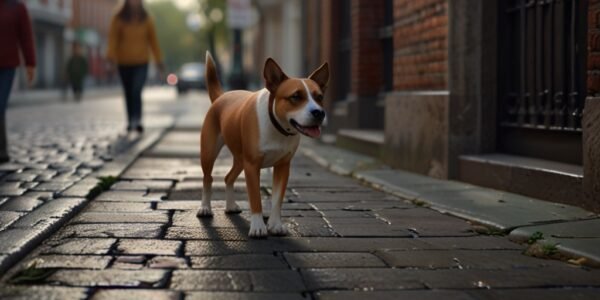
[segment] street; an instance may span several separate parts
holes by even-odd
[[[0,166],[2,174],[0,208],[0,264],[5,272],[0,283],[0,299],[368,299],[594,299],[600,291],[600,274],[599,270],[560,260],[537,258],[523,254],[529,245],[512,242],[505,233],[481,230],[481,225],[431,209],[427,205],[375,189],[353,178],[330,172],[301,151],[295,156],[282,214],[290,235],[256,240],[248,238],[249,217],[243,173],[236,184],[236,199],[244,211],[238,215],[224,215],[224,177],[233,161],[225,149],[214,167],[213,218],[199,220],[196,216],[202,193],[202,173],[198,157],[200,124],[210,103],[205,93],[192,93],[178,100],[174,91],[166,88],[147,88],[145,95],[144,119],[147,130],[143,137],[124,137],[125,119],[122,100],[118,97],[90,100],[82,103],[60,102],[45,105],[21,106],[9,109],[10,152],[15,161]],[[108,175],[118,177],[107,190],[86,201],[89,191]],[[271,170],[262,170],[261,190],[265,199],[270,195]],[[310,150],[312,144],[304,143],[303,149]]]

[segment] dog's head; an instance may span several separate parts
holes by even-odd
[[[329,79],[329,66],[326,62],[318,68],[307,78],[291,78],[287,76],[273,59],[269,58],[265,63],[264,74],[267,89],[271,94],[274,100],[273,105],[273,112],[277,119],[285,129],[289,132],[294,130],[309,137],[314,138],[319,137],[321,133],[321,128],[326,122],[326,114],[323,108],[323,98]]]

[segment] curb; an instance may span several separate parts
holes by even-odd
[[[600,220],[597,215],[577,207],[549,202],[451,180],[441,180],[400,170],[394,170],[371,157],[309,140],[301,146],[300,150],[302,154],[311,159],[324,168],[336,174],[351,177],[377,189],[439,212],[461,218],[490,228],[489,233],[500,232],[507,235],[510,240],[517,243],[523,243],[523,235],[546,230],[547,239],[538,241],[542,243],[552,242],[563,255],[578,259],[584,258],[586,265],[595,266],[600,265],[600,243],[600,234],[591,239],[588,235],[575,241],[571,238],[559,239],[552,237],[558,229],[550,226],[568,227],[560,232],[567,230],[573,235],[572,227],[580,222],[593,222],[600,233]]]
[[[85,207],[93,199],[86,199],[87,194],[94,188],[99,181],[98,177],[109,176],[113,176],[118,177],[147,149],[155,144],[169,131],[170,127],[167,127],[147,132],[144,136],[134,141],[130,148],[126,151],[118,155],[111,161],[107,163],[100,169],[88,175],[78,182],[61,193],[59,198],[54,199],[53,201],[59,201],[62,199],[82,200],[67,212],[56,219],[52,219],[51,223],[42,230],[38,232],[16,251],[11,253],[0,256],[0,274],[4,275],[12,267],[38,246],[42,242],[52,235]]]

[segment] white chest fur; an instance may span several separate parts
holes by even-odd
[[[259,130],[259,151],[263,156],[263,161],[262,168],[272,167],[277,162],[288,155],[293,155],[296,151],[298,147],[300,139],[299,133],[293,136],[285,136],[276,129],[271,122],[269,115],[269,92],[264,88],[260,93],[257,99],[257,110]]]

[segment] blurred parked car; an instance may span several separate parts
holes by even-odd
[[[202,63],[185,63],[181,68],[178,74],[177,73],[176,84],[178,93],[185,93],[192,89],[199,89],[197,90],[205,89],[205,65]]]

